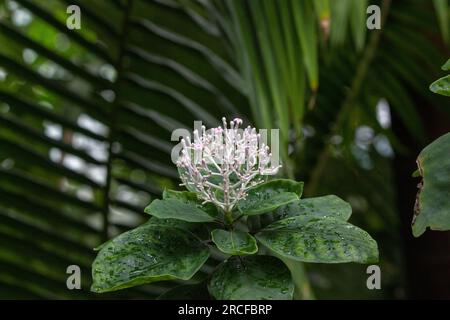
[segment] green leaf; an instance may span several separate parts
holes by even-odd
[[[213,275],[208,286],[209,291],[214,298],[220,300],[290,300],[293,296],[294,287],[289,270],[279,259],[269,256],[264,256],[254,255],[239,259],[235,257],[230,258],[221,264]]]
[[[163,199],[175,199],[197,202],[198,200],[197,194],[194,192],[182,191],[178,191],[166,189],[163,192]]]
[[[352,0],[343,0],[341,1],[330,1],[331,16],[330,39],[332,45],[337,46],[342,45],[345,41],[348,34],[348,23],[351,18],[352,4]]]
[[[438,19],[439,24],[442,35],[444,42],[448,42],[449,38],[449,31],[450,27],[449,16],[449,9],[448,0],[433,0],[433,2]]]
[[[239,201],[238,206],[239,211],[246,215],[257,215],[272,211],[281,206],[290,203],[299,199],[303,191],[303,182],[296,182],[292,180],[284,179],[277,179],[259,185],[249,190],[246,199]]]
[[[450,75],[448,75],[446,76],[441,78],[437,80],[430,85],[430,90],[435,93],[446,96],[450,96]]]
[[[299,216],[331,217],[341,220],[346,221],[350,218],[352,211],[350,204],[335,195],[320,196],[322,197],[307,198],[296,201],[276,209],[273,213],[276,217],[275,220],[278,220],[290,217]]]
[[[353,36],[354,42],[357,50],[360,51],[364,48],[364,44],[367,30],[366,23],[367,16],[366,12],[368,5],[368,0],[352,0],[351,6],[350,19],[350,25]]]
[[[445,71],[446,71],[450,70],[450,59],[440,68]]]
[[[433,230],[450,230],[450,158],[449,154],[450,146],[450,133],[447,133],[436,140],[426,147],[419,155],[417,161],[420,174],[423,178],[416,200],[415,211],[412,226],[413,235],[417,237],[424,233],[427,227]]]
[[[200,199],[198,198],[197,193],[193,192],[183,191],[177,191],[165,189],[163,192],[163,199],[177,199],[182,201],[186,203],[194,204],[196,206],[200,209],[206,212],[211,216],[215,217],[218,213],[216,207],[211,203],[202,204]]]
[[[35,4],[29,1],[20,1],[20,4],[26,8],[34,14],[34,15],[38,16],[49,24],[56,29],[68,36],[72,41],[76,42],[94,54],[102,58],[111,63],[115,62],[110,55],[112,53],[102,48],[96,43],[91,42],[79,33],[71,33],[64,23],[63,23],[49,12],[45,10],[42,6]]]
[[[151,217],[147,224],[155,225],[156,226],[173,227],[183,229],[188,231],[192,233],[202,240],[206,240],[209,239],[210,234],[206,224],[190,222],[176,219],[162,219],[155,217]]]
[[[330,17],[330,5],[329,0],[313,0],[314,8],[318,17],[320,20],[325,19],[329,19]]]
[[[93,284],[91,290],[95,292],[102,292],[113,291],[129,287],[157,281],[176,279],[188,280],[196,273],[209,257],[209,250],[190,232],[177,228],[148,224],[148,223],[122,234],[107,243],[102,247],[95,260],[92,267]]]
[[[372,239],[368,233],[344,221],[332,218],[320,218],[305,216],[299,216],[278,221],[270,225],[257,234],[256,237],[260,242],[280,256],[299,261],[319,263],[343,263],[347,262],[370,263],[376,263],[378,260],[378,251],[376,242]]]
[[[313,91],[317,90],[319,77],[318,74],[318,64],[317,31],[313,9],[311,3],[306,1],[291,1],[293,13],[295,11],[294,17],[300,46],[309,81],[310,87]]]
[[[177,199],[171,198],[169,199],[160,200],[158,199],[154,200],[150,205],[145,208],[145,212],[154,216],[161,219],[166,219],[168,218],[181,220],[191,222],[210,222],[214,221],[214,218],[204,211],[198,208],[194,203],[184,202]]]
[[[271,195],[264,199],[263,197],[259,202],[257,196],[252,199],[250,199],[244,205],[240,205],[239,208],[240,211],[249,216],[253,215],[257,215],[272,211],[280,206],[287,204],[294,201],[298,200],[298,196],[294,193],[288,192],[281,192],[283,193],[275,194]],[[252,200],[252,203],[249,201]]]
[[[111,239],[93,248],[94,251],[99,251],[104,247],[110,242],[113,240]]]
[[[257,253],[258,249],[257,244],[255,238],[248,233],[243,231],[228,231],[220,229],[216,229],[211,232],[212,240],[216,245],[219,250],[227,254],[232,255],[245,255]]]

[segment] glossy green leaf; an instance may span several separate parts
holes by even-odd
[[[207,213],[199,208],[195,204],[172,198],[161,200],[157,199],[153,201],[150,205],[145,208],[145,212],[154,216],[161,219],[176,219],[191,222],[209,222],[214,221],[214,217],[211,216]]]
[[[216,229],[211,232],[212,241],[216,244],[218,249],[226,254],[233,255],[245,255],[257,253],[258,249],[256,239],[248,233],[243,231],[228,231],[220,229]]]
[[[92,267],[93,284],[91,290],[95,292],[103,292],[112,291],[151,282],[175,279],[188,280],[196,273],[209,257],[209,250],[190,232],[178,228],[147,224],[122,234],[107,243],[102,247],[95,260]]]
[[[310,198],[305,198],[291,203],[276,209],[273,213],[277,220],[295,216],[299,216],[330,217],[346,221],[350,218],[352,211],[350,204],[335,195],[327,195],[325,196]]]
[[[182,220],[176,219],[162,219],[155,217],[151,217],[151,219],[146,223],[157,226],[172,227],[183,229],[188,231],[192,233],[202,240],[206,240],[209,239],[210,234],[206,223],[200,223],[190,222]]]
[[[450,59],[448,59],[446,63],[440,68],[445,71],[446,71],[450,70]]]
[[[261,201],[258,201],[257,198],[253,198],[253,203],[250,203],[250,199],[245,205],[241,205],[238,209],[246,215],[257,215],[272,211],[280,206],[290,203],[294,201],[298,200],[298,196],[294,193],[288,192],[281,192],[283,193],[275,194],[271,195],[266,198],[261,198]],[[258,197],[258,194],[255,196]]]
[[[292,180],[284,179],[275,179],[257,186],[249,190],[246,199],[240,201],[238,204],[239,211],[246,215],[257,215],[272,211],[281,206],[298,200],[303,191],[303,182],[296,182]]]
[[[430,85],[430,89],[432,92],[446,96],[450,96],[450,75],[448,75],[446,76],[441,78],[437,80]]]
[[[270,225],[257,234],[256,238],[268,248],[280,256],[299,261],[319,263],[343,263],[347,262],[368,263],[376,263],[378,260],[378,254],[377,243],[372,239],[368,233],[344,221],[332,218],[320,218],[305,216],[299,216],[278,221]]]
[[[167,189],[166,188],[163,192],[163,199],[174,199],[185,200],[191,202],[197,202],[198,200],[197,194],[194,192],[182,191],[178,191]]]
[[[427,227],[433,230],[450,230],[450,133],[447,133],[436,140],[426,147],[419,155],[417,161],[420,174],[423,178],[422,182],[419,186],[419,191],[416,199],[415,212],[412,225],[413,234],[417,237],[424,233]]]
[[[163,199],[177,199],[187,203],[193,204],[200,209],[206,212],[210,215],[214,217],[217,215],[217,210],[215,206],[211,203],[202,204],[202,200],[200,200],[195,192],[182,191],[178,191],[166,189],[163,192]]]
[[[230,258],[221,264],[212,276],[208,286],[209,291],[214,298],[218,300],[288,300],[292,299],[294,288],[290,273],[286,266],[278,259],[274,257],[253,255],[240,259],[236,257]]]

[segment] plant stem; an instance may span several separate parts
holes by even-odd
[[[224,220],[225,224],[231,226],[233,223],[233,219],[232,212],[230,211],[224,211]]]
[[[278,256],[286,265],[289,269],[295,286],[294,295],[294,300],[314,300],[315,298],[314,294],[305,270],[303,263],[301,262],[290,260]],[[290,179],[294,179],[294,174],[292,170],[291,172],[287,172],[287,174]]]
[[[291,275],[295,286],[294,293],[294,300],[314,300],[315,297],[309,282],[306,271],[302,262],[294,261],[286,259],[280,259],[284,262],[291,272]]]

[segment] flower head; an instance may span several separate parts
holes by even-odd
[[[263,182],[263,176],[276,174],[280,167],[271,165],[271,154],[268,146],[264,144],[256,129],[249,126],[244,129],[240,128],[242,120],[237,118],[229,122],[229,128],[225,118],[222,118],[224,125],[208,130],[203,125],[200,132],[194,129],[194,142],[188,137],[182,139],[182,147],[181,154],[177,162],[182,183],[189,190],[196,192],[204,202],[210,202],[221,208],[226,212],[230,212],[238,201],[246,197],[248,189]]]

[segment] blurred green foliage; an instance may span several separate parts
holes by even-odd
[[[200,119],[208,126],[217,124],[222,116],[241,116],[260,128],[281,128],[285,175],[307,182],[306,196],[336,194],[351,203],[354,211],[351,221],[371,233],[380,245],[383,290],[367,291],[365,267],[357,265],[314,265],[307,268],[317,298],[405,298],[404,267],[392,160],[395,154],[407,154],[410,150],[392,130],[391,112],[419,144],[428,140],[419,108],[429,104],[449,114],[445,98],[428,93],[428,84],[439,76],[439,64],[448,54],[448,3],[437,0],[372,1],[382,7],[382,30],[367,30],[365,24],[367,1],[351,0],[228,1],[224,0],[47,0],[2,0],[0,5],[0,249],[0,298],[98,298],[90,292],[90,265],[95,255],[91,249],[112,236],[145,220],[144,206],[165,188],[178,186],[177,172],[170,161],[171,131],[176,128],[192,128],[194,120]],[[156,297],[178,283],[169,282],[162,286],[148,286],[123,291],[107,297],[140,298]],[[67,290],[66,285],[66,266],[77,263],[82,269],[82,290]],[[68,4],[79,5],[82,13],[80,30],[69,30],[66,26]],[[216,262],[211,259],[201,271],[208,273]]]

